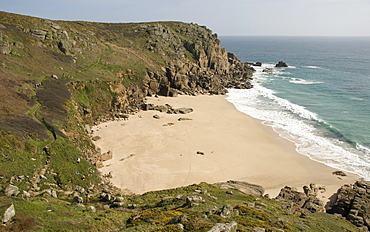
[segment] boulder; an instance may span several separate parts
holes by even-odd
[[[370,181],[358,181],[351,185],[345,185],[340,188],[335,195],[333,195],[331,204],[327,208],[327,213],[340,214],[348,220],[353,224],[366,230],[370,229]]]
[[[17,186],[9,185],[8,185],[5,190],[4,192],[6,196],[17,196],[19,193],[19,188]]]
[[[274,66],[277,67],[287,67],[289,66],[285,63],[286,62],[280,61]]]
[[[11,48],[8,42],[2,41],[0,41],[0,54],[6,55],[10,54],[11,50]]]
[[[178,108],[180,109],[175,109],[174,112],[176,114],[187,114],[193,112],[193,109],[191,108]]]
[[[101,162],[102,160],[102,162],[112,159],[112,153],[113,152],[109,151],[106,153],[101,154],[99,158]]]
[[[186,197],[186,205],[190,206],[194,203],[201,203],[205,202],[201,196],[190,196]]]
[[[13,204],[1,206],[0,209],[0,216],[3,224],[6,224],[9,220],[10,222],[11,218],[15,216],[15,209]]]
[[[320,212],[324,212],[324,205],[322,201],[317,197],[317,191],[312,189],[309,187],[305,186],[304,189],[305,192],[299,192],[293,188],[287,186],[280,190],[279,195],[274,199],[278,201],[285,203],[286,207],[291,213],[296,214],[306,214]]]
[[[87,210],[94,213],[96,212],[96,208],[93,206],[89,206],[88,205]]]
[[[336,171],[332,172],[333,175],[342,176],[347,176],[347,174],[345,172],[341,171]]]
[[[166,225],[176,224],[183,223],[187,221],[187,216],[184,214],[180,214],[182,215],[178,215],[171,219]]]
[[[213,226],[208,232],[236,232],[237,230],[237,223],[233,221],[234,222],[226,223],[218,223]]]
[[[82,204],[83,202],[83,198],[79,196],[75,196],[72,201],[72,203],[78,204]]]
[[[235,181],[229,180],[231,181],[216,183],[216,185],[219,185],[221,189],[237,189],[242,192],[249,195],[259,196],[263,196],[265,190],[264,189],[262,186],[240,181]]]

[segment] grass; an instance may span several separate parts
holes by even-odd
[[[29,226],[24,231],[153,231],[180,231],[178,225],[168,225],[169,221],[176,216],[185,215],[181,222],[185,231],[208,231],[217,223],[229,223],[234,221],[238,223],[238,231],[252,231],[256,227],[263,228],[267,231],[274,231],[278,230],[287,231],[325,231],[329,232],[346,231],[360,231],[356,227],[347,221],[329,214],[317,213],[304,216],[290,214],[283,208],[282,203],[266,198],[247,195],[234,189],[232,195],[217,186],[203,183],[174,189],[151,192],[140,195],[125,196],[123,207],[113,209],[104,207],[105,202],[101,202],[95,197],[91,198],[92,203],[82,206],[71,204],[72,196],[62,199],[58,199],[47,197],[34,197],[27,201],[17,197],[0,197],[0,204],[14,203],[17,214],[23,217],[17,216],[9,228],[22,228]],[[190,208],[186,203],[186,196],[201,196],[204,201]],[[222,217],[218,212],[226,205],[231,205],[235,212],[228,217]],[[98,210],[94,213],[88,210],[86,206],[93,206]],[[198,193],[194,190],[200,190],[204,193]],[[248,203],[255,203],[254,208]],[[218,196],[217,200],[210,196]],[[135,205],[133,210],[131,205]]]

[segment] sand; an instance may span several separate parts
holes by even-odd
[[[269,127],[243,113],[239,112],[232,104],[226,101],[225,96],[215,96],[204,95],[195,97],[191,96],[148,98],[147,102],[159,105],[169,104],[175,108],[190,107],[195,110],[191,113],[183,115],[161,113],[157,111],[142,111],[136,115],[131,115],[128,121],[112,121],[95,126],[93,136],[99,136],[103,138],[93,143],[103,152],[112,151],[113,159],[104,162],[104,167],[99,170],[104,174],[111,173],[113,184],[132,193],[141,194],[149,191],[173,188],[202,182],[213,183],[231,180],[245,181],[250,183],[262,185],[271,197],[275,197],[284,186],[296,187],[300,192],[303,186],[313,183],[319,186],[325,186],[326,190],[320,197],[327,200],[342,185],[355,182],[358,177],[350,173],[345,177],[339,177],[332,174],[336,170],[298,153],[294,144],[280,137]],[[182,116],[193,120],[178,121]],[[155,114],[160,115],[159,119],[152,118]]]

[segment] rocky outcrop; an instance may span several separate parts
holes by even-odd
[[[339,214],[344,217],[352,223],[357,226],[362,228],[367,232],[370,228],[370,181],[358,181],[351,185],[346,185],[342,186],[332,198],[332,204],[328,207],[327,212],[334,214]]]
[[[286,208],[292,213],[297,214],[304,214],[320,212],[324,212],[324,204],[317,196],[318,191],[322,190],[322,188],[318,187],[317,188],[314,184],[310,184],[310,186],[304,186],[303,188],[304,192],[300,192],[293,188],[287,186],[282,189],[279,194],[274,200],[285,203]]]
[[[218,223],[211,228],[208,232],[236,232],[237,230],[237,223],[233,221],[234,222],[226,223]]]
[[[13,204],[9,204],[11,205],[5,205],[0,207],[0,216],[3,224],[5,224],[11,220],[15,215],[15,209]]]
[[[286,62],[280,61],[274,66],[277,67],[287,67],[289,66],[285,63]]]
[[[263,187],[259,185],[251,184],[250,184],[246,182],[238,181],[234,181],[230,180],[230,181],[218,183],[215,184],[218,185],[219,185],[221,189],[237,189],[242,192],[246,194],[257,196],[263,196],[263,195],[265,191]]]

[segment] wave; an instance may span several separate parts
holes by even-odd
[[[302,67],[313,69],[322,69],[322,67],[314,66],[304,66]]]
[[[293,78],[289,81],[290,83],[299,84],[309,85],[316,84],[320,84],[325,82],[315,81],[310,81],[302,79],[297,78]]]
[[[370,154],[370,149],[360,145],[346,137],[341,131],[324,121],[315,113],[310,111],[303,107],[276,96],[276,92],[261,85],[261,83],[269,81],[268,75],[256,72],[254,82],[254,88],[247,90],[229,90],[227,100],[234,104],[236,108],[240,111],[263,121],[265,125],[271,126],[280,136],[296,144],[297,151],[313,160],[344,171],[355,173],[366,179],[370,180],[370,172],[369,161],[363,154]]]

